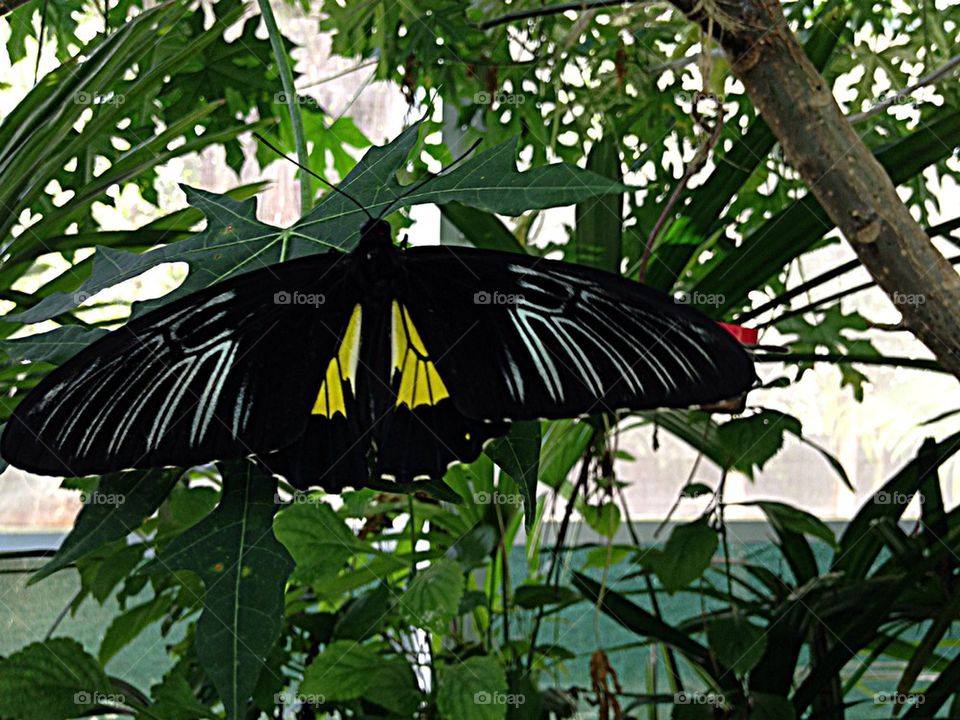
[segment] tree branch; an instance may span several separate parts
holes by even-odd
[[[583,11],[608,7],[613,7],[630,4],[632,0],[585,0],[578,2],[570,2],[517,11],[492,18],[479,24],[479,28],[483,30],[521,20],[558,14],[570,11]]]
[[[960,65],[960,55],[955,55],[943,65],[921,78],[915,83],[887,97],[876,105],[865,111],[847,116],[850,123],[857,123],[879,114],[889,107],[921,88],[934,84],[948,75]]]
[[[844,235],[867,270],[896,304],[906,327],[934,353],[944,368],[960,379],[960,277],[943,255],[938,251],[900,199],[890,178],[862,141],[836,103],[829,86],[810,61],[791,32],[777,0],[741,0],[735,3],[724,0],[672,0],[691,20],[712,31],[726,53],[733,73],[743,82],[752,101],[780,143],[788,162],[795,167],[822,207]]]

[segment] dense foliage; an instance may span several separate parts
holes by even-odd
[[[805,510],[774,502],[757,503],[776,540],[774,562],[734,557],[727,531],[723,487],[688,482],[680,498],[711,497],[702,518],[672,525],[664,543],[636,536],[615,470],[625,426],[652,425],[681,439],[723,470],[752,476],[781,450],[785,435],[804,439],[800,420],[766,406],[762,389],[739,417],[675,411],[519,425],[472,465],[451,468],[441,486],[350,491],[337,503],[320,493],[296,493],[247,462],[63,480],[86,500],[72,533],[34,579],[77,571],[81,588],[72,606],[118,598],[122,608],[93,649],[61,635],[31,644],[0,661],[0,717],[52,720],[107,712],[154,719],[293,717],[434,717],[456,719],[570,717],[577,711],[609,717],[841,717],[857,702],[911,718],[960,713],[960,666],[949,631],[957,613],[958,517],[944,507],[938,472],[960,440],[928,441],[839,535]],[[935,362],[886,357],[861,335],[869,321],[838,304],[858,287],[809,305],[785,279],[805,253],[835,241],[831,223],[779,153],[772,135],[698,29],[664,3],[636,3],[496,23],[498,16],[541,7],[540,2],[325,2],[317,30],[333,32],[333,53],[376,64],[376,77],[397,81],[413,104],[439,98],[457,121],[424,120],[384,147],[371,147],[349,119],[328,117],[318,103],[283,92],[282,74],[294,44],[275,33],[267,37],[237,1],[152,3],[31,0],[7,16],[11,60],[27,62],[32,35],[60,60],[0,123],[0,301],[0,424],[44,373],[125,317],[127,309],[96,294],[166,262],[187,262],[189,277],[161,303],[239,271],[355,242],[363,216],[339,195],[321,194],[291,228],[274,228],[256,219],[255,184],[222,195],[186,188],[191,206],[124,233],[99,228],[94,204],[117,202],[116,188],[134,184],[146,201],[157,203],[157,169],[170,159],[222,144],[232,169],[244,162],[237,137],[254,129],[294,156],[299,132],[288,111],[299,113],[310,144],[301,159],[317,171],[335,169],[359,200],[378,212],[434,159],[449,162],[458,147],[481,139],[480,149],[454,171],[480,190],[452,197],[437,178],[391,212],[390,221],[402,226],[409,204],[442,201],[442,212],[470,244],[594,264],[682,295],[716,319],[761,320],[787,339],[787,370],[767,384],[787,388],[814,362],[835,363],[858,399],[866,392],[869,363],[939,368]],[[940,200],[929,188],[958,174],[960,100],[955,82],[902,97],[876,113],[878,76],[896,91],[948,63],[960,29],[960,6],[849,1],[790,3],[785,10],[809,57],[836,86],[863,136],[923,222]],[[159,622],[173,666],[155,687],[131,687],[110,661]],[[908,707],[864,701],[863,680],[871,666],[896,660],[895,688]],[[567,238],[536,238],[539,210],[576,203],[576,221]],[[922,522],[909,535],[898,521],[916,493],[922,497]],[[567,631],[586,616],[597,626],[588,653]],[[598,541],[580,544],[569,531],[574,510]],[[78,19],[100,12],[97,35],[80,40]],[[5,567],[24,573],[40,567],[30,555],[5,559]],[[604,634],[616,627],[633,639],[629,648],[612,647]],[[624,667],[622,651],[640,648],[643,669]],[[803,282],[807,292],[837,277],[824,275]],[[840,464],[830,457],[835,482],[849,482]],[[956,222],[930,230],[948,240]],[[476,172],[488,160],[499,164],[497,174]],[[262,166],[275,157],[260,147]]]

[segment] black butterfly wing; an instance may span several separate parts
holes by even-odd
[[[691,407],[734,397],[748,389],[756,379],[752,361],[739,344],[724,330],[702,314],[636,282],[587,267],[519,255],[455,247],[414,248],[404,253],[405,300],[430,349],[437,369],[457,409],[469,417],[495,420],[568,417],[604,411]]]
[[[4,431],[0,453],[13,465],[36,473],[71,476],[168,465],[189,465],[265,452],[290,444],[303,432],[356,303],[356,290],[344,279],[348,256],[330,252],[254,271],[185,297],[135,319],[84,349],[52,372],[17,407]]]

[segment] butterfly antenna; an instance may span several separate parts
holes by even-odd
[[[447,166],[443,168],[436,174],[429,174],[424,178],[410,187],[410,188],[397,197],[395,201],[387,208],[388,211],[400,200],[415,192],[427,183],[439,177],[444,173],[454,167],[473,152],[482,141],[484,139],[480,138],[473,142],[468,149],[459,155]]]
[[[258,133],[253,131],[253,136],[260,142],[277,154],[295,165],[303,171],[308,173],[326,185],[334,191],[342,195],[358,207],[370,220],[375,220],[370,213],[362,204],[346,191],[331,183],[321,176],[284,153]]]

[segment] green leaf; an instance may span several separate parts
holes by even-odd
[[[650,550],[644,560],[644,564],[648,564],[660,580],[665,590],[671,594],[686,587],[701,576],[710,565],[719,543],[716,531],[709,527],[706,521],[701,519],[690,523],[676,526],[673,530],[663,550]]]
[[[796,711],[792,703],[786,698],[776,695],[764,693],[751,693],[752,706],[750,714],[750,720],[796,720]]]
[[[315,209],[284,231],[256,219],[256,201],[242,200],[185,187],[189,203],[202,210],[208,221],[206,230],[191,238],[140,255],[98,247],[90,277],[73,293],[53,293],[40,303],[7,319],[25,323],[42,322],[78,306],[77,297],[89,297],[106,288],[139,275],[158,264],[185,261],[192,270],[180,288],[161,299],[164,303],[239,273],[334,248],[349,250],[355,245],[367,215],[338,193],[328,193]],[[601,194],[623,192],[624,185],[562,162],[518,173],[515,162],[516,140],[506,142],[469,160],[447,174],[429,180],[411,193],[397,182],[396,174],[405,164],[418,136],[419,124],[408,129],[387,146],[370,148],[340,186],[375,215],[423,203],[447,203],[456,201],[493,213],[517,215],[527,210],[564,205]]]
[[[333,638],[338,639],[348,639],[360,642],[373,636],[384,624],[393,605],[391,589],[386,585],[382,584],[352,600],[338,615],[336,623],[333,629]]]
[[[508,687],[504,668],[494,659],[488,656],[476,656],[459,663],[448,664],[440,672],[437,689],[437,706],[443,720],[504,720],[506,716]]]
[[[99,662],[104,666],[121,650],[133,641],[148,627],[165,616],[172,606],[173,600],[169,594],[162,594],[134,607],[128,609],[113,618],[103,637],[98,653]]]
[[[724,221],[724,209],[743,187],[775,146],[776,138],[761,116],[753,115],[749,125],[726,152],[719,156],[723,143],[717,148],[716,167],[704,183],[686,193],[690,201],[678,203],[682,210],[681,220],[689,218],[689,233],[693,237],[701,240],[711,235]],[[804,50],[818,70],[823,70],[842,36],[847,21],[846,8],[840,7],[817,18],[816,23],[804,45]],[[664,257],[658,253],[654,255],[646,277],[647,283],[664,290],[669,289],[696,252],[697,246],[686,246]],[[736,134],[736,128],[731,124],[726,128]]]
[[[160,505],[184,471],[177,469],[156,469],[144,471],[127,471],[103,476],[89,502],[85,503],[78,516],[73,528],[52,559],[30,578],[30,583],[36,582],[63,568],[109,542],[125,537],[139,527]],[[117,502],[100,502],[96,500],[111,498]]]
[[[541,430],[539,421],[514,422],[507,436],[495,439],[488,444],[484,451],[497,465],[513,479],[520,488],[524,501],[525,525],[528,531],[532,528],[536,513],[536,495],[541,449]]]
[[[219,195],[192,188],[184,188],[189,204],[203,212],[208,221],[206,229],[193,237],[144,253],[135,253],[103,247],[97,248],[89,278],[73,293],[53,293],[28,310],[12,315],[8,319],[24,323],[35,323],[57,316],[77,306],[83,299],[92,297],[102,290],[135,277],[160,264],[175,262],[187,262],[191,271],[186,281],[174,292],[164,297],[165,301],[215,283],[241,271],[248,271],[279,262],[284,237],[280,230],[259,221],[256,217],[257,199],[235,200],[227,195]]]
[[[447,203],[440,206],[442,216],[457,228],[467,242],[478,248],[507,252],[526,253],[525,249],[510,230],[495,215],[469,207],[460,203]]]
[[[415,715],[422,701],[426,699],[420,690],[413,669],[409,663],[402,659],[385,661],[381,658],[376,670],[376,681],[363,694],[363,698],[384,708],[399,717],[408,718]]]
[[[76,641],[64,638],[55,639],[30,644],[8,657],[0,660],[0,716],[23,720],[65,720],[78,717],[95,705],[121,705],[125,702],[122,693],[112,687],[103,669]]]
[[[757,506],[763,511],[771,525],[798,533],[812,536],[821,540],[832,548],[837,548],[836,538],[833,532],[825,523],[815,516],[807,512],[783,503],[772,501],[755,501],[740,504]]]
[[[162,681],[151,688],[150,695],[152,702],[149,715],[145,713],[137,716],[137,720],[154,720],[159,717],[165,720],[192,720],[212,718],[216,717],[211,710],[197,701],[193,690],[186,677],[187,664],[181,661],[165,675]]]
[[[724,445],[731,460],[729,467],[740,471],[752,478],[755,466],[758,470],[782,448],[784,432],[789,432],[798,436],[802,433],[800,421],[793,417],[777,411],[765,409],[749,417],[732,419],[719,426],[716,438]]]
[[[575,208],[575,221],[576,231],[573,260],[578,263],[591,266],[619,274],[622,255],[622,237],[623,195],[604,194],[582,200]],[[606,134],[601,140],[595,143],[587,157],[586,169],[619,182],[622,178],[620,156],[616,138],[611,134]]]
[[[426,571],[417,574],[399,600],[398,606],[402,614],[412,623],[421,628],[442,632],[448,622],[457,615],[464,591],[465,583],[463,572],[457,562],[446,558],[433,562]]]
[[[670,625],[616,591],[604,586],[583,574],[574,571],[573,576],[574,584],[587,600],[598,605],[600,610],[626,629],[644,638],[652,638],[680,651],[692,662],[697,664],[708,673],[712,673],[714,664],[707,648],[676,627]],[[723,679],[725,675],[721,673],[718,678]]]
[[[295,581],[306,583],[317,583],[327,577],[338,573],[347,560],[355,554],[366,550],[343,520],[337,516],[333,509],[318,496],[297,496],[302,501],[296,502],[279,512],[274,521],[274,531],[278,539],[285,547],[296,564]]]
[[[566,205],[602,195],[626,192],[629,188],[620,182],[566,163],[557,163],[518,172],[516,165],[518,138],[513,138],[472,158],[455,169],[428,182],[419,189],[389,204],[391,210],[418,204],[459,202],[472,207],[500,215],[517,216],[526,211]]]
[[[713,493],[713,489],[702,483],[690,483],[682,488],[681,496],[685,498],[694,498]]]
[[[549,605],[562,605],[571,604],[580,600],[580,595],[574,589],[564,586],[537,584],[533,585],[522,585],[516,589],[513,599],[516,606],[526,609],[533,609]]]
[[[14,361],[29,361],[33,363],[45,363],[58,364],[63,363],[92,342],[107,334],[107,330],[86,328],[79,326],[66,326],[51,331],[14,339],[0,340],[0,349]]]
[[[929,438],[924,441],[915,458],[872,495],[847,526],[840,539],[840,549],[836,554],[833,569],[847,573],[851,577],[865,578],[883,547],[882,540],[871,530],[877,522],[886,519],[896,522],[903,513],[913,496],[928,478],[937,473],[940,466],[960,449],[960,433],[956,433],[938,443]]]
[[[383,658],[372,649],[351,640],[341,640],[330,643],[305,669],[303,682],[300,687],[300,696],[323,703],[358,699],[377,682],[378,672],[383,663]]]
[[[756,666],[766,650],[767,638],[764,629],[751,623],[745,618],[736,614],[732,617],[713,620],[707,626],[707,636],[710,647],[716,655],[719,661],[740,675],[744,675]]]
[[[293,568],[291,557],[272,534],[276,480],[254,462],[242,460],[218,465],[223,481],[223,496],[217,510],[169,543],[147,569],[189,570],[198,574],[205,585],[204,608],[196,629],[195,645],[197,656],[220,695],[229,720],[243,717],[250,697],[261,671],[277,672],[263,666],[263,661],[279,636],[283,620],[285,583]]]
[[[620,508],[613,502],[607,502],[600,505],[591,505],[584,503],[578,504],[578,509],[584,520],[593,530],[603,537],[613,538],[619,528],[621,520]]]
[[[764,280],[779,272],[792,260],[815,246],[835,226],[812,194],[808,194],[780,211],[744,238],[736,250],[711,266],[709,271],[696,285],[696,291],[703,295],[722,298],[718,305],[700,308],[712,316],[717,316],[744,303],[748,293]],[[960,112],[949,106],[936,109],[913,133],[897,139],[874,153],[895,184],[903,183],[920,173],[928,166],[947,157],[960,142]]]
[[[589,422],[578,420],[558,420],[543,423],[540,463],[540,481],[554,489],[561,487],[571,470],[582,457],[594,435],[595,429]]]

